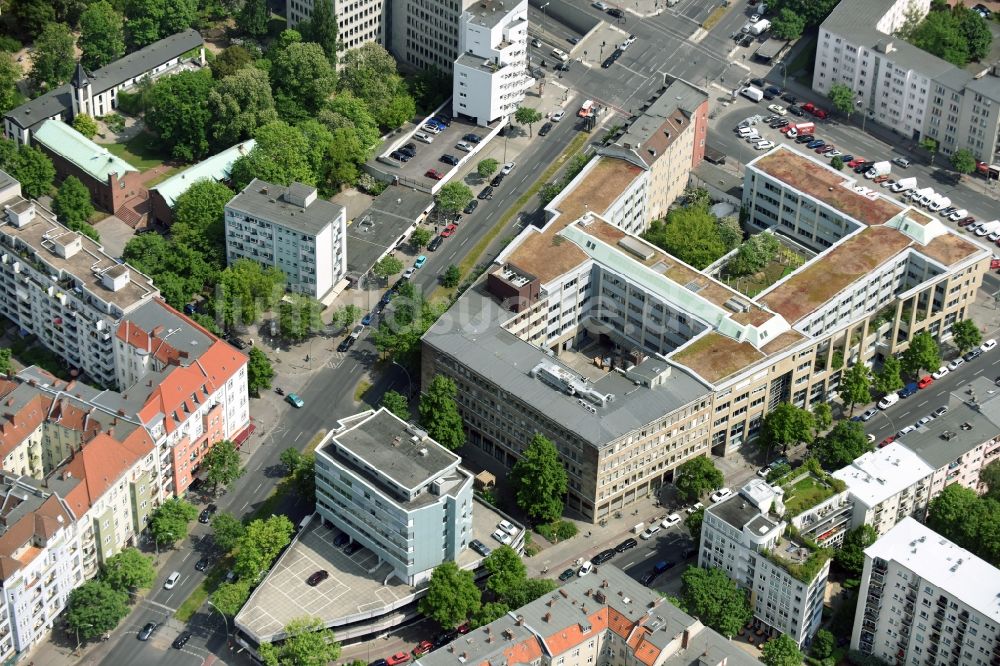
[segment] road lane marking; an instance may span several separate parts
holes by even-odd
[[[925,400],[917,404],[917,407],[921,407],[929,402],[929,400]]]
[[[299,439],[304,433],[305,432],[300,431],[293,441],[293,442],[297,442]]]
[[[263,485],[263,480],[256,488],[254,492],[256,493],[259,492]]]
[[[979,369],[973,373],[973,376],[977,376],[983,373],[985,369],[981,368]]]
[[[242,511],[248,507],[250,502],[248,501],[241,507],[241,511]]]

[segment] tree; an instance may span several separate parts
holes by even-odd
[[[515,112],[515,119],[517,123],[529,126],[529,136],[533,136],[533,124],[541,120],[543,116],[538,110],[530,107],[518,107]]]
[[[979,534],[978,522],[981,518],[980,499],[976,492],[957,483],[945,487],[930,503],[926,525],[944,537],[975,552],[977,549],[968,545],[978,538]]]
[[[786,634],[782,634],[779,636],[768,640],[761,648],[762,653],[761,660],[766,666],[801,666],[803,660],[803,656],[795,641]]]
[[[454,562],[448,561],[435,567],[428,585],[426,596],[419,603],[419,611],[432,619],[445,629],[452,629],[466,622],[468,618],[479,611],[481,606],[480,592],[476,585],[472,572],[460,569]]]
[[[410,237],[410,242],[415,249],[419,250],[427,246],[431,240],[432,234],[430,230],[423,227],[419,227],[414,230]]]
[[[705,206],[696,204],[672,209],[668,214],[666,220],[653,221],[642,237],[665,250],[679,259],[699,269],[703,269],[726,253],[727,249],[721,235],[715,218]]]
[[[290,447],[281,453],[280,459],[287,471],[287,475],[290,479],[299,496],[309,501],[314,497],[315,487],[315,480],[314,467],[315,463],[314,456],[310,454],[303,454],[293,447]]]
[[[272,515],[266,519],[257,519],[249,523],[238,547],[233,567],[234,572],[244,579],[255,582],[268,570],[277,556],[291,542],[291,536],[294,532],[294,526],[286,515]]]
[[[263,352],[255,346],[251,348],[248,354],[249,359],[247,368],[248,374],[248,390],[251,395],[255,396],[259,396],[261,389],[267,389],[271,387],[271,382],[275,374],[272,366],[269,360]]]
[[[457,389],[455,383],[445,375],[437,374],[426,389],[420,400],[418,410],[420,423],[434,440],[443,446],[453,451],[464,445],[466,437],[455,400]]]
[[[364,311],[356,305],[352,304],[348,304],[339,308],[332,313],[331,320],[331,326],[337,329],[345,329],[354,325],[362,318]]]
[[[688,612],[700,619],[702,623],[730,638],[753,616],[745,592],[737,587],[722,569],[704,569],[697,567],[690,567],[682,575],[682,600]]]
[[[834,169],[838,171],[842,171],[845,165],[841,157],[840,156],[836,156],[831,159],[830,166]]]
[[[86,223],[95,210],[91,200],[90,192],[76,176],[70,175],[61,184],[53,200],[53,209],[59,220],[72,229],[78,229]]]
[[[411,417],[408,400],[405,396],[393,390],[389,390],[384,393],[381,399],[380,404],[402,420],[409,421]]]
[[[255,178],[281,185],[287,185],[295,181],[313,186],[318,180],[309,160],[310,147],[301,131],[283,121],[275,121],[258,128],[253,135],[257,142],[248,154],[237,159],[231,170],[231,179],[233,187],[237,190],[241,190]]]
[[[14,369],[11,361],[12,355],[12,349],[5,347],[0,349],[0,375],[8,376],[14,373]]]
[[[306,41],[317,43],[322,49],[332,66],[337,66],[337,53],[339,49],[338,36],[338,28],[332,0],[315,0],[312,13],[309,20],[302,23],[299,27]]]
[[[97,134],[98,126],[95,120],[90,116],[84,113],[80,113],[75,116],[72,123],[73,128],[86,137],[91,138]]]
[[[964,354],[982,343],[982,336],[979,328],[974,321],[967,319],[954,322],[952,328],[953,341],[961,354]]]
[[[802,34],[805,28],[805,20],[802,15],[786,7],[780,10],[772,19],[771,33],[776,37],[788,41],[797,40]]]
[[[30,198],[36,198],[49,193],[52,188],[55,175],[55,170],[50,158],[38,148],[27,146],[23,146],[18,149],[13,163],[6,165],[12,174],[21,184],[22,191]]]
[[[952,12],[930,12],[913,32],[910,38],[910,42],[921,49],[939,57],[961,68],[968,64],[970,57],[969,43],[961,31],[960,22]]]
[[[987,490],[986,496],[993,499],[1000,497],[1000,460],[994,460],[980,470],[980,484],[985,485]],[[0,373],[4,372],[0,361]]]
[[[935,340],[928,332],[923,331],[914,335],[907,350],[903,354],[901,360],[903,370],[910,376],[919,376],[922,370],[936,370],[941,364],[939,349]]]
[[[562,514],[564,507],[564,499],[568,485],[567,475],[556,448],[552,442],[541,434],[535,433],[521,457],[513,466],[508,476],[515,492],[518,506],[534,519],[540,522],[550,522],[559,518]]]
[[[124,5],[125,15],[127,19],[126,39],[131,49],[137,49],[150,44],[162,38],[190,28],[196,19],[198,7],[197,0],[125,0]]]
[[[229,440],[223,440],[214,444],[202,461],[202,465],[206,472],[206,480],[213,484],[213,491],[217,491],[219,484],[231,489],[234,482],[245,473],[245,469],[241,466],[240,455],[234,443]]]
[[[473,614],[470,624],[472,628],[477,628],[485,626],[497,620],[506,615],[510,612],[510,608],[506,604],[499,602],[489,602],[481,605],[480,610]],[[360,666],[367,666],[363,664]]]
[[[259,39],[265,36],[268,30],[268,22],[269,14],[265,0],[246,0],[241,9],[236,16],[236,27],[242,33],[255,39]]]
[[[824,629],[820,629],[814,637],[810,649],[810,655],[817,659],[825,659],[831,656],[836,645],[836,639],[831,631]]]
[[[341,90],[346,90],[367,103],[377,123],[385,127],[395,127],[400,108],[392,108],[401,102],[393,98],[408,96],[403,80],[397,72],[395,60],[384,47],[376,43],[368,43],[360,47],[346,52],[342,58],[341,81]]]
[[[337,82],[336,74],[320,45],[313,43],[296,42],[274,54],[270,75],[273,86],[277,108],[282,118],[302,119],[316,113],[334,90]]]
[[[699,456],[684,463],[677,469],[674,482],[677,489],[678,499],[683,502],[695,501],[705,493],[721,487],[724,482],[724,475],[716,467],[710,458],[706,456]]]
[[[318,300],[313,297],[302,294],[291,293],[279,302],[278,310],[279,327],[283,336],[289,340],[298,341],[304,340],[323,327],[321,316],[324,307]]]
[[[519,590],[523,588],[527,577],[526,568],[519,554],[509,546],[504,545],[494,550],[485,558],[483,565],[490,574],[486,584],[487,588],[494,593],[499,600],[512,606],[509,600],[519,595]]]
[[[5,113],[19,105],[23,99],[23,96],[16,85],[22,76],[20,65],[16,65],[11,55],[6,53],[0,53],[0,113]]]
[[[851,114],[855,107],[855,93],[850,87],[842,83],[835,83],[831,85],[827,95],[835,109],[848,116]]]
[[[101,580],[117,591],[125,592],[151,587],[155,578],[155,570],[152,563],[152,557],[144,555],[134,548],[128,547],[107,559],[101,568]]]
[[[251,591],[251,581],[245,580],[238,580],[232,583],[226,582],[221,583],[217,589],[211,594],[211,604],[227,617],[235,617],[248,599]]]
[[[328,168],[325,176],[329,187],[335,190],[344,185],[352,185],[356,183],[361,174],[361,166],[368,157],[371,151],[366,147],[360,134],[355,127],[344,127],[333,130],[327,152]]]
[[[209,150],[209,136],[212,114],[206,102],[215,85],[209,70],[185,71],[159,79],[148,92],[145,119],[146,124],[158,137],[175,158],[187,161],[194,161],[207,155]]]
[[[851,415],[856,404],[867,404],[871,399],[871,372],[863,363],[858,363],[848,369],[843,375],[839,391],[841,397],[849,406]]]
[[[499,169],[499,162],[495,159],[491,158],[487,158],[480,161],[477,166],[477,173],[483,180],[487,179]]]
[[[215,270],[222,270],[226,265],[225,236],[224,207],[233,196],[233,192],[225,185],[210,178],[207,178],[194,183],[176,199],[173,208],[173,222],[171,226],[171,235],[173,240],[197,251]]]
[[[122,15],[106,0],[99,0],[85,9],[80,18],[80,36],[78,45],[81,50],[81,63],[87,70],[96,70],[122,57],[125,52],[124,23]]]
[[[358,138],[367,152],[379,143],[381,135],[377,121],[370,111],[366,102],[347,91],[342,91],[333,98],[328,100],[317,116],[318,120],[328,127],[331,131],[342,128],[352,128],[357,134]]]
[[[958,3],[952,11],[958,22],[958,29],[967,42],[970,59],[980,61],[989,54],[992,41],[992,34],[984,19],[976,12]]]
[[[925,137],[920,141],[919,146],[930,154],[930,162],[932,165],[939,148],[939,144],[937,140],[929,137]]]
[[[198,511],[196,507],[182,498],[174,497],[167,500],[156,509],[152,514],[149,526],[150,531],[154,539],[158,544],[172,546],[177,542],[185,538],[188,532],[188,524],[197,517]]]
[[[75,68],[74,49],[75,39],[68,26],[61,23],[48,23],[34,42],[34,50],[30,55],[32,62],[29,78],[33,86],[38,89],[52,89],[69,80]]]
[[[441,280],[442,285],[447,288],[452,288],[457,287],[461,279],[461,270],[455,265],[453,264],[448,266],[448,267],[442,275]]]
[[[241,45],[232,45],[223,50],[211,61],[210,66],[214,78],[220,80],[237,72],[242,69],[253,65],[254,59],[249,50]]]
[[[290,621],[284,628],[286,636],[279,646],[272,643],[262,643],[259,648],[260,655],[265,666],[325,666],[339,658],[341,651],[340,645],[335,639],[334,632],[324,626],[320,618],[304,617]]]
[[[126,592],[116,590],[106,583],[98,580],[91,580],[72,590],[69,596],[66,614],[66,622],[71,630],[78,632],[81,639],[86,640],[99,636],[114,629],[129,613],[128,602],[129,598]]]
[[[470,188],[463,183],[458,181],[453,181],[443,186],[438,192],[436,196],[436,203],[441,212],[448,214],[454,214],[460,212],[469,202],[473,200],[474,196]]]
[[[386,255],[376,262],[372,269],[372,273],[377,277],[388,280],[392,276],[400,273],[403,269],[402,261],[390,255]]]
[[[224,552],[229,552],[235,549],[239,544],[245,533],[245,528],[242,522],[231,514],[227,513],[216,513],[211,520],[211,525],[213,532],[215,544]]]
[[[852,421],[839,421],[827,435],[816,440],[809,447],[811,452],[815,454],[822,467],[829,471],[837,470],[849,464],[855,459],[872,448],[860,423]]]
[[[873,386],[877,393],[888,394],[898,391],[903,388],[904,383],[901,377],[901,363],[896,357],[890,355],[885,359],[880,370],[874,373]]]
[[[834,561],[850,576],[861,576],[864,562],[864,550],[878,539],[878,534],[872,526],[864,524],[849,531],[845,536],[841,548],[834,550]]]
[[[832,415],[832,409],[829,403],[821,402],[812,407],[812,411],[815,422],[815,428],[817,433],[823,432],[831,426],[833,420]]]
[[[689,531],[693,542],[697,544],[700,543],[700,538],[704,514],[704,509],[702,508],[688,515],[685,519],[685,525]]]
[[[254,67],[245,67],[220,80],[215,88],[209,93],[208,106],[214,119],[211,134],[217,146],[227,147],[252,136],[257,128],[278,119],[267,73]]]
[[[56,21],[54,3],[44,0],[17,0],[13,5],[13,15],[17,20],[17,24],[27,37],[34,39],[41,33],[46,26]]]
[[[763,270],[774,258],[781,249],[781,244],[772,233],[759,233],[752,236],[740,244],[737,253],[729,261],[726,267],[727,274],[735,276],[750,275]]]
[[[782,402],[773,410],[764,417],[763,430],[765,441],[770,445],[777,445],[784,451],[790,445],[812,441],[815,428],[815,419],[809,411],[786,402]]]
[[[976,160],[974,155],[969,149],[963,148],[954,152],[950,157],[952,168],[961,175],[959,176],[970,174],[974,172],[976,168]]]

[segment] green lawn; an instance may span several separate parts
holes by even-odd
[[[810,474],[787,489],[784,502],[786,509],[786,515],[794,516],[804,510],[815,506],[834,494],[834,490]]]
[[[147,188],[151,188],[167,179],[180,171],[183,167],[179,166],[175,166],[167,169],[160,175],[145,182],[144,185]]]
[[[169,155],[162,152],[157,144],[156,138],[145,132],[143,132],[124,143],[105,144],[108,150],[115,155],[125,160],[141,171],[145,171],[151,168],[158,166],[168,159]]]

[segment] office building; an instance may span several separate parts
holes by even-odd
[[[178,198],[198,181],[210,179],[216,182],[226,183],[229,179],[232,166],[235,161],[248,153],[256,144],[255,139],[248,139],[185,169],[171,176],[149,189],[149,197],[152,220],[168,226],[172,223],[174,207]]]
[[[380,563],[389,562],[397,579],[411,585],[427,581],[434,567],[446,561],[455,561],[472,540],[473,476],[460,466],[461,459],[419,430],[382,407],[377,411],[370,410],[342,420],[316,449],[316,504],[319,515],[377,555]]]
[[[15,140],[20,144],[30,144],[32,132],[46,120],[60,120],[69,124],[77,114],[84,113],[96,118],[113,112],[117,108],[119,92],[128,90],[143,79],[153,79],[191,67],[204,66],[204,42],[197,30],[190,29],[169,36],[121,58],[92,73],[88,73],[79,64],[70,82],[58,87],[6,113],[4,117],[4,128],[7,138]]]
[[[756,622],[774,634],[784,633],[801,646],[816,632],[822,619],[823,602],[830,565],[828,552],[817,548],[812,542],[794,537],[787,531],[789,517],[805,518],[791,507],[792,496],[760,479],[753,479],[733,496],[706,508],[702,527],[698,564],[702,567],[723,570],[740,587],[747,589]],[[811,516],[823,516],[823,507],[813,506],[807,508]],[[846,493],[842,492],[829,498],[843,506]]]
[[[386,6],[385,0],[377,0],[345,1],[331,0],[333,13],[336,18],[338,31],[337,36],[341,52],[359,47],[370,42],[384,44],[384,33]],[[311,19],[315,3],[314,0],[288,0],[286,4],[286,15],[288,28],[294,28],[303,21]]]
[[[453,113],[471,119],[484,127],[499,119],[510,118],[524,99],[526,90],[535,82],[528,73],[527,43],[528,39],[527,0],[514,1],[489,0],[470,6],[461,16],[458,37],[459,55],[454,64],[453,77]]]
[[[106,386],[116,386],[113,334],[116,324],[129,313],[155,297],[158,293],[150,278],[106,254],[99,243],[58,223],[54,214],[37,202],[21,197],[19,182],[0,171],[0,200],[5,212],[0,233],[0,313],[16,324],[24,335],[33,334],[48,348],[63,358],[70,367],[84,371],[91,382]]]
[[[843,0],[820,26],[812,85],[814,91],[826,95],[834,83],[845,84],[856,93],[856,108],[870,120],[892,129],[907,140],[932,139],[937,142],[939,152],[947,156],[962,148],[970,149],[979,161],[995,162],[1000,145],[1000,81],[997,68],[984,65],[979,72],[959,68],[892,35],[903,26],[908,11],[926,15],[930,5],[929,0]]]
[[[982,666],[1000,662],[1000,570],[944,538],[912,518],[907,517],[865,550],[865,559],[850,647],[890,664],[957,664]]]
[[[760,662],[716,632],[674,606],[659,594],[640,584],[610,563],[593,575],[574,579],[557,590],[508,613],[486,626],[477,628],[417,660],[416,666],[452,666],[456,664],[532,663],[540,666],[622,666],[639,663],[649,666],[752,666]]]
[[[242,258],[281,269],[286,277],[286,288],[321,300],[344,279],[346,272],[346,213],[344,207],[318,198],[316,189],[299,183],[285,187],[254,179],[225,206],[225,220],[227,259],[229,265]]]

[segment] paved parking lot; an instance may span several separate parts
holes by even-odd
[[[434,140],[432,144],[427,144],[412,138],[412,135],[388,145],[386,149],[378,158],[380,169],[393,173],[397,173],[401,179],[407,179],[429,185],[435,182],[424,175],[430,168],[446,175],[457,167],[441,161],[441,155],[450,154],[460,161],[469,154],[455,147],[465,134],[473,133],[483,137],[489,134],[491,128],[481,127],[460,118],[455,118],[445,130],[436,135],[432,135]],[[412,142],[416,148],[416,156],[408,162],[403,163],[389,157],[390,153],[397,148]],[[430,134],[419,128],[414,131]]]

